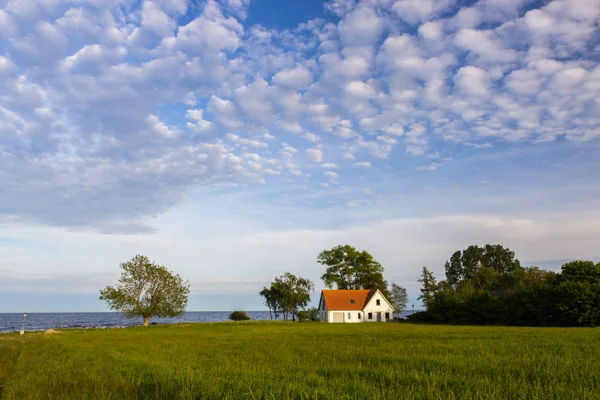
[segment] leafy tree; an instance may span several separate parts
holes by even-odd
[[[392,283],[389,292],[389,299],[395,309],[395,314],[400,314],[406,307],[408,300],[407,292],[406,289],[400,286],[395,283]]]
[[[148,325],[149,318],[154,316],[164,318],[182,315],[185,311],[187,304],[187,297],[189,293],[189,283],[185,281],[178,275],[174,275],[165,267],[151,263],[146,256],[137,255],[129,261],[120,264],[120,268],[123,270],[118,283],[115,287],[109,286],[100,291],[100,299],[106,301],[110,308],[122,313],[126,318],[142,317],[144,326]]]
[[[445,264],[446,276],[446,281],[448,285],[455,288],[459,285],[474,278],[481,268],[485,268],[489,269],[485,273],[489,279],[495,275],[495,280],[486,282],[495,289],[504,290],[508,290],[513,289],[518,282],[516,276],[521,268],[519,260],[515,259],[515,255],[513,251],[500,245],[488,245],[481,247],[473,245],[462,251],[455,252]]]
[[[258,293],[265,298],[265,304],[269,309],[271,317],[278,318],[278,313],[282,312],[284,320],[288,320],[289,315],[295,321],[299,309],[306,307],[310,299],[310,293],[314,291],[314,284],[308,279],[296,276],[286,271],[285,274],[274,279],[269,288],[265,287]]]
[[[417,282],[422,282],[421,294],[418,298],[422,301],[426,308],[428,309],[433,299],[434,294],[439,290],[439,286],[432,272],[425,266],[423,266],[421,275]]]
[[[359,251],[355,248],[349,245],[340,245],[328,250],[322,251],[318,256],[317,261],[321,264],[327,266],[326,272],[320,277],[328,288],[336,287],[338,289],[380,289],[383,293],[387,295],[387,283],[384,279],[383,274],[384,268],[366,251]]]
[[[600,263],[596,264],[591,261],[575,261],[564,264],[560,273],[543,270],[537,267],[522,267],[512,251],[500,245],[485,245],[484,247],[470,246],[462,251],[455,252],[446,263],[446,281],[436,282],[431,272],[424,268],[419,281],[423,284],[421,297],[427,308],[426,314],[415,317],[414,321],[430,321],[452,323],[524,325],[533,326],[600,326]]]
[[[271,285],[269,288],[265,287],[259,293],[265,300],[264,304],[268,307],[270,315],[270,319],[273,319],[273,313],[276,320],[278,316],[279,305],[280,301],[280,297],[278,291]]]
[[[558,280],[558,307],[561,312],[560,317],[560,325],[571,326],[596,326],[600,325],[600,263],[595,264],[591,261],[573,261],[563,265],[560,276]]]

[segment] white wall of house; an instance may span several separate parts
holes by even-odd
[[[355,323],[364,322],[364,314],[362,311],[354,310],[336,310],[334,311],[327,311],[327,317],[326,322],[331,322],[331,323],[335,322],[348,323]]]
[[[381,293],[378,290],[373,296],[366,305],[363,310],[365,315],[364,316],[364,322],[379,322],[377,317],[379,313],[381,317],[381,322],[386,322],[386,312],[389,319],[393,319],[393,308]],[[372,319],[369,319],[369,314],[371,314]]]

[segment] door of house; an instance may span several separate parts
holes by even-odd
[[[382,316],[381,312],[377,312],[377,322],[382,322]]]
[[[342,312],[334,312],[333,315],[333,322],[338,323],[343,323],[344,321],[344,313]]]

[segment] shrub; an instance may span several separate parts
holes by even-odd
[[[433,322],[433,318],[429,313],[422,311],[420,312],[412,313],[406,317],[407,321],[413,323],[428,323]]]
[[[230,314],[229,319],[233,321],[243,321],[250,320],[250,318],[245,311],[235,311]]]
[[[308,309],[299,311],[298,314],[298,318],[299,322],[318,321],[319,321],[319,312],[317,308],[313,307]]]

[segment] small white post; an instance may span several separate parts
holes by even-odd
[[[27,313],[24,313],[24,316],[22,328],[20,332],[20,335],[23,336],[25,332],[25,325]]]

